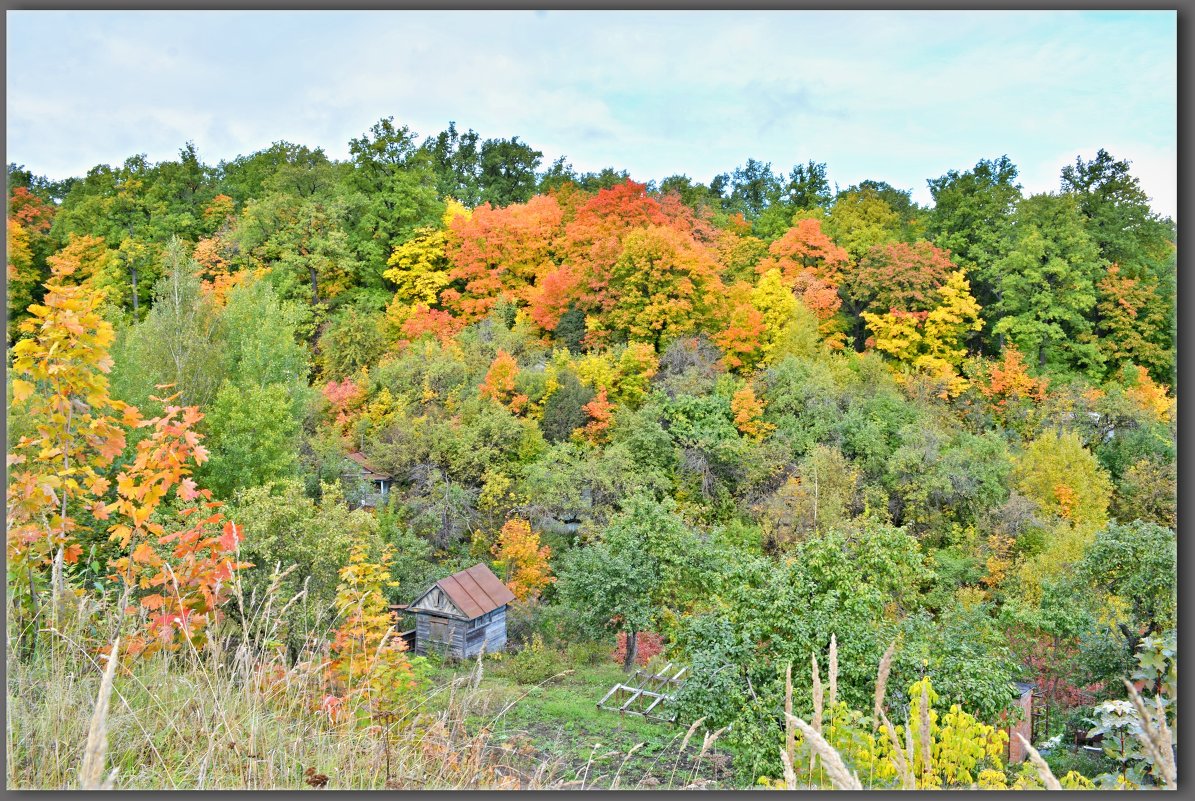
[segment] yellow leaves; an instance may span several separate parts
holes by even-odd
[[[548,561],[552,550],[547,546],[540,546],[540,535],[532,530],[528,522],[519,518],[512,518],[502,527],[493,550],[498,568],[504,572],[507,586],[519,601],[524,601],[537,598],[543,588],[557,580],[552,576]]]
[[[731,410],[734,415],[734,422],[736,429],[745,436],[756,441],[761,441],[774,430],[775,426],[762,420],[765,404],[762,400],[757,398],[751,386],[747,385],[734,393],[731,403]]]
[[[12,380],[13,398],[13,404],[18,405],[23,404],[25,400],[29,398],[34,391],[35,387],[33,383],[19,379]]]
[[[1167,423],[1171,421],[1175,400],[1169,395],[1166,386],[1154,382],[1145,368],[1139,366],[1125,370],[1129,375],[1129,379],[1125,394],[1141,409],[1158,421]]]
[[[963,271],[952,272],[945,285],[938,290],[940,303],[927,313],[892,310],[882,315],[864,311],[861,315],[872,333],[871,346],[895,360],[919,370],[936,379],[943,387],[943,397],[958,395],[968,384],[956,371],[966,355],[964,341],[967,333],[982,329],[983,322],[979,315],[980,307],[973,297]]]

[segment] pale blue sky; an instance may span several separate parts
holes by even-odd
[[[867,177],[914,190],[916,200],[929,201],[926,179],[1007,153],[1019,167],[1027,191],[1055,190],[1061,167],[1102,147],[1131,162],[1159,212],[1174,214],[1176,189],[1176,14],[1172,12],[16,12],[8,11],[7,160],[58,178],[142,152],[154,160],[172,158],[189,138],[209,164],[285,140],[324,148],[331,157],[344,158],[348,140],[390,114],[423,136],[445,128],[450,119],[487,137],[518,135],[552,159],[563,154],[579,169],[624,168],[641,181],[682,172],[702,181],[755,157],[783,171],[810,158],[828,163],[829,178],[844,187]]]

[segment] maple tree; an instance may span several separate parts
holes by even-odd
[[[804,304],[816,314],[820,322],[819,330],[830,347],[841,348],[843,344],[842,334],[837,331],[837,314],[842,304],[838,289],[849,263],[848,252],[835,244],[822,230],[820,221],[812,216],[797,220],[795,225],[769,246],[769,256],[757,264],[756,271],[762,275],[774,269],[779,271],[785,283]]]
[[[10,217],[7,222],[7,275],[9,319],[8,324],[8,338],[10,342],[14,340],[20,320],[27,316],[26,310],[33,301],[35,292],[40,282],[40,278],[34,268],[33,255],[29,245],[29,236],[27,230],[17,221]]]
[[[861,258],[844,282],[850,298],[858,304],[857,310],[869,309],[879,311],[927,311],[937,303],[938,299],[936,292],[956,270],[947,253],[924,241],[914,243],[892,242],[873,247]]]
[[[763,440],[776,427],[762,420],[762,415],[767,405],[756,396],[752,387],[748,384],[735,392],[731,402],[731,410],[734,415],[735,428],[745,436],[757,441]]]
[[[482,395],[509,407],[517,412],[524,408],[528,401],[527,395],[516,393],[516,380],[519,370],[517,362],[512,355],[500,349],[489,367],[480,389]]]
[[[1131,277],[1117,264],[1112,264],[1097,285],[1098,297],[1096,309],[1098,313],[1102,348],[1109,367],[1133,363],[1145,366],[1157,377],[1168,376],[1174,363],[1169,348],[1164,347],[1159,333],[1168,329],[1165,306],[1160,301],[1157,279],[1150,275]]]
[[[512,518],[502,526],[492,550],[496,565],[503,575],[506,585],[520,602],[534,601],[546,586],[554,582],[549,563],[552,548],[540,544],[540,534],[532,530],[528,522],[520,518]]]
[[[199,489],[191,473],[208,458],[195,427],[203,415],[194,407],[172,406],[168,397],[163,415],[139,422],[138,427],[153,429],[136,444],[134,456],[116,476],[117,498],[96,515],[102,519],[116,516],[109,528],[109,539],[126,554],[109,561],[113,579],[123,584],[125,604],[136,594],[136,603],[125,607],[128,613],[146,612],[144,632],[136,632],[125,641],[127,654],[148,656],[160,649],[178,650],[184,643],[197,648],[203,645],[207,630],[221,617],[221,607],[230,595],[234,572],[253,566],[237,557],[242,530],[233,522],[224,520],[208,489]],[[178,506],[173,514],[164,506],[172,496]]]
[[[614,406],[609,400],[607,389],[602,386],[591,400],[582,407],[589,420],[580,433],[583,438],[594,444],[598,444],[607,440],[612,419]]]
[[[766,332],[764,315],[752,302],[752,286],[745,282],[737,282],[726,290],[726,327],[714,335],[714,341],[723,352],[722,363],[729,369],[751,369],[762,359],[762,340]]]
[[[955,396],[966,387],[966,381],[957,372],[965,355],[963,340],[968,332],[980,330],[983,324],[978,304],[970,294],[969,284],[962,271],[954,271],[944,285],[937,290],[937,303],[931,310],[920,312],[893,310],[885,314],[863,312],[862,316],[873,333],[871,345],[901,362],[926,371],[945,383],[945,393]]]
[[[81,552],[77,513],[86,506],[98,510],[109,482],[101,473],[125,450],[125,430],[139,421],[138,411],[111,396],[107,375],[113,366],[109,351],[114,335],[112,326],[99,314],[103,296],[89,287],[66,283],[74,270],[69,260],[54,261],[42,302],[29,307],[30,316],[18,326],[24,336],[12,347],[12,407],[32,419],[34,429],[10,446],[7,462],[10,472],[7,500],[7,550],[9,575],[19,608],[35,608],[45,570],[54,565],[55,595],[64,590],[63,565],[75,562]]]
[[[442,291],[440,296],[444,307],[471,322],[482,317],[502,298],[522,301],[539,277],[553,268],[553,241],[562,221],[562,210],[554,197],[539,195],[527,202],[496,209],[484,204],[473,210],[470,216],[458,216],[451,222],[446,247],[446,257],[451,267],[447,277],[450,286]]]
[[[450,282],[450,266],[447,255],[448,243],[453,221],[458,217],[469,219],[471,212],[452,198],[448,198],[440,226],[421,228],[409,239],[395,247],[387,262],[388,268],[383,274],[384,278],[396,286],[394,302],[405,306],[421,303],[429,306],[437,303],[440,291]]]
[[[658,349],[672,340],[691,332],[703,323],[722,287],[715,264],[707,252],[682,233],[668,227],[654,226],[626,234],[621,252],[610,273],[609,286],[612,297],[603,310],[592,315],[591,334],[610,332],[624,333],[632,340],[652,342]]]

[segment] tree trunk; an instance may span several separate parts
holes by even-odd
[[[318,274],[315,268],[311,267],[309,271],[312,290],[312,303],[317,306],[319,305],[318,284]]]
[[[623,667],[626,672],[630,672],[634,667],[637,657],[637,631],[628,631],[626,634],[626,653]]]
[[[131,270],[132,298],[132,308],[135,318],[138,311],[138,305],[137,270],[134,266]]]

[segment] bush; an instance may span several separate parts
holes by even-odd
[[[1076,771],[1086,777],[1094,779],[1099,774],[1116,771],[1116,765],[1104,756],[1102,752],[1090,751],[1077,747],[1070,747],[1062,745],[1042,754],[1055,776],[1061,777],[1072,771]]]
[[[573,665],[594,666],[608,662],[610,652],[608,643],[597,641],[584,640],[569,644],[566,648],[566,656],[568,663]]]
[[[500,671],[503,675],[520,684],[538,684],[563,671],[561,653],[544,645],[543,638],[536,633],[527,645],[503,661]]]

